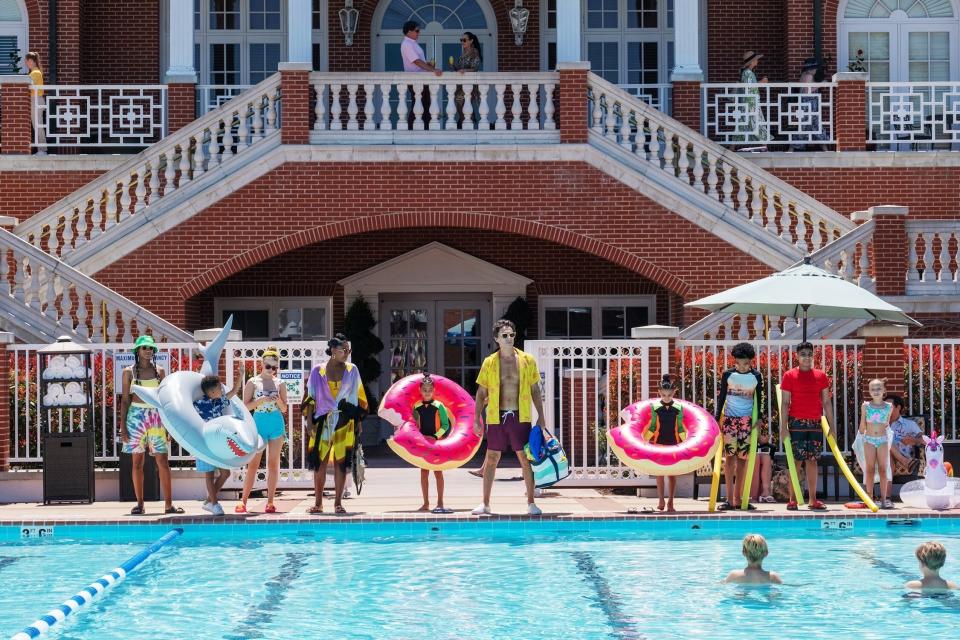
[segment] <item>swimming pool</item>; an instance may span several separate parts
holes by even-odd
[[[944,575],[960,579],[960,519],[917,520],[912,526],[891,526],[883,519],[855,520],[853,530],[822,530],[821,520],[739,520],[389,523],[369,524],[186,525],[182,536],[158,552],[105,598],[49,633],[47,637],[77,639],[181,638],[234,640],[258,638],[650,638],[866,638],[947,637],[960,621],[960,597],[905,598],[901,583],[918,575],[913,549],[923,540],[940,539],[949,550]],[[0,628],[7,637],[171,529],[167,526],[57,526],[53,539],[20,541],[15,527],[0,527],[0,579],[9,593],[0,609]],[[761,589],[719,584],[730,568],[741,567],[740,540],[747,531],[766,535],[772,552],[765,566],[782,574],[788,585]]]

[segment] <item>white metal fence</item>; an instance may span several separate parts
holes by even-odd
[[[425,73],[368,73],[346,74],[312,73],[310,79],[315,99],[313,132],[315,138],[335,137],[340,141],[355,135],[358,140],[370,142],[382,141],[401,142],[405,140],[423,142],[423,137],[396,137],[396,133],[410,130],[434,132],[461,140],[472,137],[492,139],[520,135],[559,140],[556,122],[554,91],[559,85],[559,76],[554,73],[488,73],[446,74],[440,77]]]
[[[957,376],[960,370],[960,339],[906,339],[905,343],[907,351],[906,391],[907,414],[924,416],[928,435],[931,428],[944,435],[949,442],[960,442],[957,427],[958,404],[960,404],[960,393],[958,389]]]
[[[11,415],[11,465],[28,467],[42,462],[42,434],[46,428],[57,432],[82,431],[86,416],[84,409],[65,409],[40,412],[40,378],[38,350],[46,345],[15,344],[9,347],[13,381]],[[284,380],[288,385],[287,441],[282,459],[281,486],[312,486],[312,473],[306,471],[306,443],[303,437],[299,407],[306,378],[313,366],[327,361],[324,342],[280,342],[276,344],[281,356],[281,374],[302,374],[300,385],[296,387],[296,378]],[[91,422],[95,435],[95,460],[108,466],[118,462],[122,445],[117,426],[120,399],[115,353],[131,353],[132,343],[90,344],[93,354],[94,413]],[[228,386],[233,384],[235,371],[239,368],[245,380],[260,371],[257,364],[269,343],[263,342],[228,343],[224,353],[225,363],[221,376]],[[156,361],[170,372],[189,369],[199,370],[203,358],[195,343],[160,343]],[[173,440],[170,461],[192,461],[193,457]],[[235,471],[234,481],[242,480],[243,474]]]
[[[196,115],[199,117],[209,112],[218,108],[233,98],[250,88],[253,85],[197,85],[196,89],[197,99],[197,106]]]
[[[833,111],[836,85],[832,83],[707,83],[702,85],[702,133],[709,138],[724,145],[783,146],[819,146],[836,144]]]
[[[608,428],[619,425],[619,413],[626,406],[650,396],[669,360],[667,340],[539,340],[526,342],[525,349],[536,358],[542,377],[545,416],[541,419],[560,439],[568,458],[572,473],[567,483],[579,485],[645,485],[645,477],[624,466],[608,448],[606,437]]]
[[[869,82],[867,86],[868,141],[893,150],[906,150],[917,147],[939,146],[949,149],[952,144],[960,143],[960,82]]]
[[[672,115],[672,83],[660,83],[658,84],[622,84],[618,85],[628,93],[637,97],[653,107],[667,115]]]
[[[857,431],[861,399],[861,362],[863,341],[856,339],[814,340],[815,354],[814,366],[825,371],[831,380],[831,394],[836,421],[838,444],[844,452],[849,452]],[[681,379],[678,397],[702,406],[715,414],[715,405],[723,372],[734,364],[728,351],[741,340],[683,340],[678,343],[679,361],[675,368]],[[797,365],[795,354],[796,341],[786,340],[755,340],[750,340],[757,352],[756,366],[763,376],[766,389],[766,417],[774,438],[778,440],[779,418],[775,389],[784,372]],[[829,451],[824,443],[824,453]]]
[[[41,151],[58,147],[145,147],[160,140],[166,135],[167,85],[43,85],[35,88],[44,93],[33,101],[34,147]]]

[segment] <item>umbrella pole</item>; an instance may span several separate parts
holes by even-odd
[[[807,315],[808,305],[802,305],[803,312],[802,325],[802,342],[807,342]]]

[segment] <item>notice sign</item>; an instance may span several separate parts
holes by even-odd
[[[123,351],[121,352],[114,352],[113,356],[115,377],[114,382],[114,391],[118,396],[122,391],[122,380],[123,368],[135,365],[135,354],[130,351]],[[159,368],[163,368],[168,375],[170,372],[170,357],[169,353],[163,352],[157,352],[154,356],[154,363]]]
[[[298,404],[302,398],[304,393],[304,372],[301,370],[285,370],[280,372],[279,377],[281,383],[286,386],[288,404]]]

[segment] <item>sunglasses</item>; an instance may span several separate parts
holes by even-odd
[[[466,43],[470,41],[468,38],[461,38],[460,41],[462,43]]]
[[[501,338],[515,338],[517,334],[513,333],[502,333],[500,334]]]
[[[279,368],[278,365],[267,364],[263,364],[263,368],[269,370],[275,370]]]

